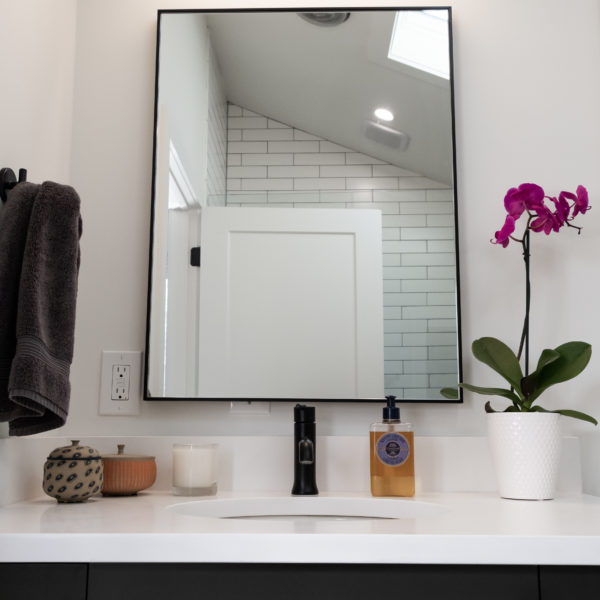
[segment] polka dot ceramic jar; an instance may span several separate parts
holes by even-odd
[[[102,488],[103,474],[103,466],[101,457],[97,450],[86,446],[81,446],[78,440],[74,440],[71,445],[55,449],[47,458],[44,468],[43,490],[48,495],[55,498],[59,502],[81,502],[87,500],[90,496],[99,493]]]

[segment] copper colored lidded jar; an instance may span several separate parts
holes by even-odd
[[[154,456],[130,455],[124,453],[124,444],[118,444],[118,454],[103,455],[104,471],[104,481],[102,491],[103,496],[125,496],[134,495],[152,485],[156,478],[156,464]]]

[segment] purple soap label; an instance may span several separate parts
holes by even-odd
[[[386,433],[379,438],[376,445],[376,452],[380,461],[389,466],[397,466],[403,464],[408,458],[410,454],[410,446],[407,440],[402,434],[394,432],[395,433]]]

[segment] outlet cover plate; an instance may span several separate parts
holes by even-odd
[[[101,383],[100,388],[98,410],[98,415],[134,416],[140,414],[141,404],[142,351],[102,351]],[[124,366],[129,367],[129,386],[127,399],[113,399],[114,393],[113,375],[117,371],[116,366]]]
[[[234,415],[270,415],[271,402],[267,401],[255,401],[231,401],[230,404],[229,414]]]

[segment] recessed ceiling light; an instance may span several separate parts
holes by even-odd
[[[374,113],[375,117],[384,121],[391,121],[395,118],[394,117],[393,113],[387,109],[380,107],[375,110]]]
[[[350,16],[351,12],[303,12],[301,13],[297,13],[301,18],[314,25],[323,26],[336,26],[345,22]]]

